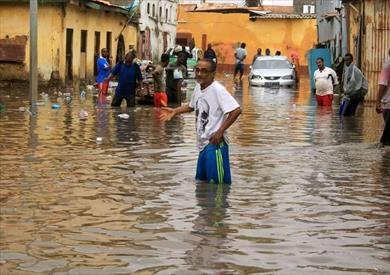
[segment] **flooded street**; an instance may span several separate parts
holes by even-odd
[[[247,79],[242,85],[233,83],[231,75],[219,75],[219,79],[242,105],[243,114],[229,130],[231,142],[230,155],[233,185],[194,184],[197,155],[195,135],[194,114],[185,114],[164,124],[157,119],[159,111],[150,106],[113,108],[95,99],[90,91],[83,100],[75,90],[72,102],[68,104],[59,98],[60,109],[51,108],[58,98],[51,94],[38,108],[38,115],[32,116],[19,108],[28,106],[28,90],[1,88],[0,97],[6,105],[5,112],[0,113],[0,167],[1,175],[0,274],[11,274],[262,274],[384,274],[390,271],[389,223],[390,211],[390,149],[377,147],[383,124],[382,119],[369,104],[359,110],[359,117],[340,119],[337,114],[338,103],[331,109],[317,108],[314,97],[309,90],[308,79],[303,79],[298,91],[283,89],[248,88]],[[83,109],[88,112],[88,119],[80,121],[79,112]],[[123,113],[130,114],[128,120],[117,116]],[[191,93],[191,82],[187,94],[187,101]]]

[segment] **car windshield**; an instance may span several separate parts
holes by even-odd
[[[286,60],[256,60],[253,65],[253,69],[289,69],[291,68],[291,64]]]

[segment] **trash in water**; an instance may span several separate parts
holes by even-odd
[[[71,96],[71,93],[67,92],[63,93],[63,95],[64,97],[69,96]]]
[[[26,110],[26,108],[24,107],[20,107],[17,109],[21,112],[25,112]]]
[[[112,97],[113,96],[106,96],[106,100],[109,101],[111,101]]]
[[[34,104],[37,106],[41,106],[45,105],[45,102],[43,101],[39,101]]]
[[[46,93],[45,92],[42,92],[39,94],[43,97],[47,97],[50,96]]]
[[[83,109],[83,111],[82,109],[79,113],[79,118],[82,120],[86,120],[88,117],[88,113],[87,111]]]
[[[86,92],[84,90],[80,92],[80,97],[85,97],[86,96]]]
[[[128,119],[129,117],[129,115],[125,113],[121,114],[118,115],[119,118]]]
[[[96,140],[98,142],[102,142],[103,138],[101,137],[97,137]]]
[[[72,97],[70,96],[65,96],[65,101],[66,103],[70,103],[72,101]]]
[[[59,109],[61,107],[60,104],[56,103],[53,103],[51,107],[53,108],[51,109]]]
[[[1,103],[0,104],[0,113],[5,111],[6,109],[5,104]]]
[[[89,91],[90,91],[94,90],[94,86],[92,85],[86,85],[86,89]]]

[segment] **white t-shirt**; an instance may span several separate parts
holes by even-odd
[[[333,94],[333,85],[337,85],[338,83],[337,75],[335,71],[330,68],[326,67],[324,67],[324,68],[321,72],[318,68],[314,73],[314,78],[316,90],[316,95],[322,96],[326,95]],[[333,77],[333,82],[332,80]]]
[[[197,146],[200,152],[208,145],[210,137],[220,128],[226,118],[227,113],[232,111],[239,107],[239,105],[233,97],[218,81],[214,81],[213,83],[203,90],[201,90],[200,85],[196,83],[195,89],[190,101],[189,106],[195,110],[196,120]],[[226,142],[229,142],[225,130],[224,137]]]
[[[243,62],[242,59],[245,58],[243,57],[247,55],[246,49],[244,48],[240,48],[242,47],[236,49],[236,64],[239,64]]]

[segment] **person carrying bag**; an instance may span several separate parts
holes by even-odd
[[[340,103],[339,115],[346,116],[354,116],[358,105],[363,102],[366,95],[368,91],[368,83],[366,79],[360,70],[353,62],[353,58],[352,54],[348,53],[344,56],[344,60],[343,85],[344,95],[341,104]]]

